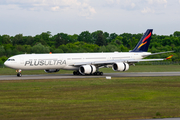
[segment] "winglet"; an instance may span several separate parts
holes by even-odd
[[[168,60],[172,58],[174,56],[172,55],[166,58],[166,60]]]

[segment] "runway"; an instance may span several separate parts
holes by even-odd
[[[30,80],[47,79],[67,79],[84,78],[101,78],[105,77],[104,78],[108,76],[115,77],[147,77],[164,76],[180,76],[180,72],[122,72],[118,73],[104,73],[104,75],[102,76],[75,76],[71,74],[50,74],[34,75],[22,75],[22,77],[18,77],[15,75],[4,75],[0,76],[0,80]]]
[[[164,118],[162,119],[141,119],[144,120],[180,120],[180,118]]]

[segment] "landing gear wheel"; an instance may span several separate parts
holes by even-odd
[[[21,73],[17,73],[17,77],[21,77],[23,75]]]
[[[92,75],[97,75],[97,72],[96,72]]]
[[[80,75],[82,74],[78,71],[74,71],[73,74],[74,75]]]
[[[102,76],[103,74],[103,72],[98,72],[100,71],[96,72],[92,75],[98,75]]]
[[[77,72],[75,71],[74,70],[73,75],[77,75]]]
[[[99,72],[99,75],[103,76],[103,72]]]

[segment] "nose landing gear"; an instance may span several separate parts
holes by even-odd
[[[17,77],[21,77],[23,75],[21,73],[17,73]]]
[[[21,71],[22,70],[16,70],[17,74],[17,77],[21,77],[22,76]]]

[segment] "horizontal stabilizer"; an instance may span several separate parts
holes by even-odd
[[[168,57],[167,56],[166,60],[170,59],[174,56],[172,55]]]
[[[148,56],[161,54],[173,52],[175,51],[167,51],[165,52],[153,53],[152,53],[148,55],[143,55],[143,57],[147,57]]]

